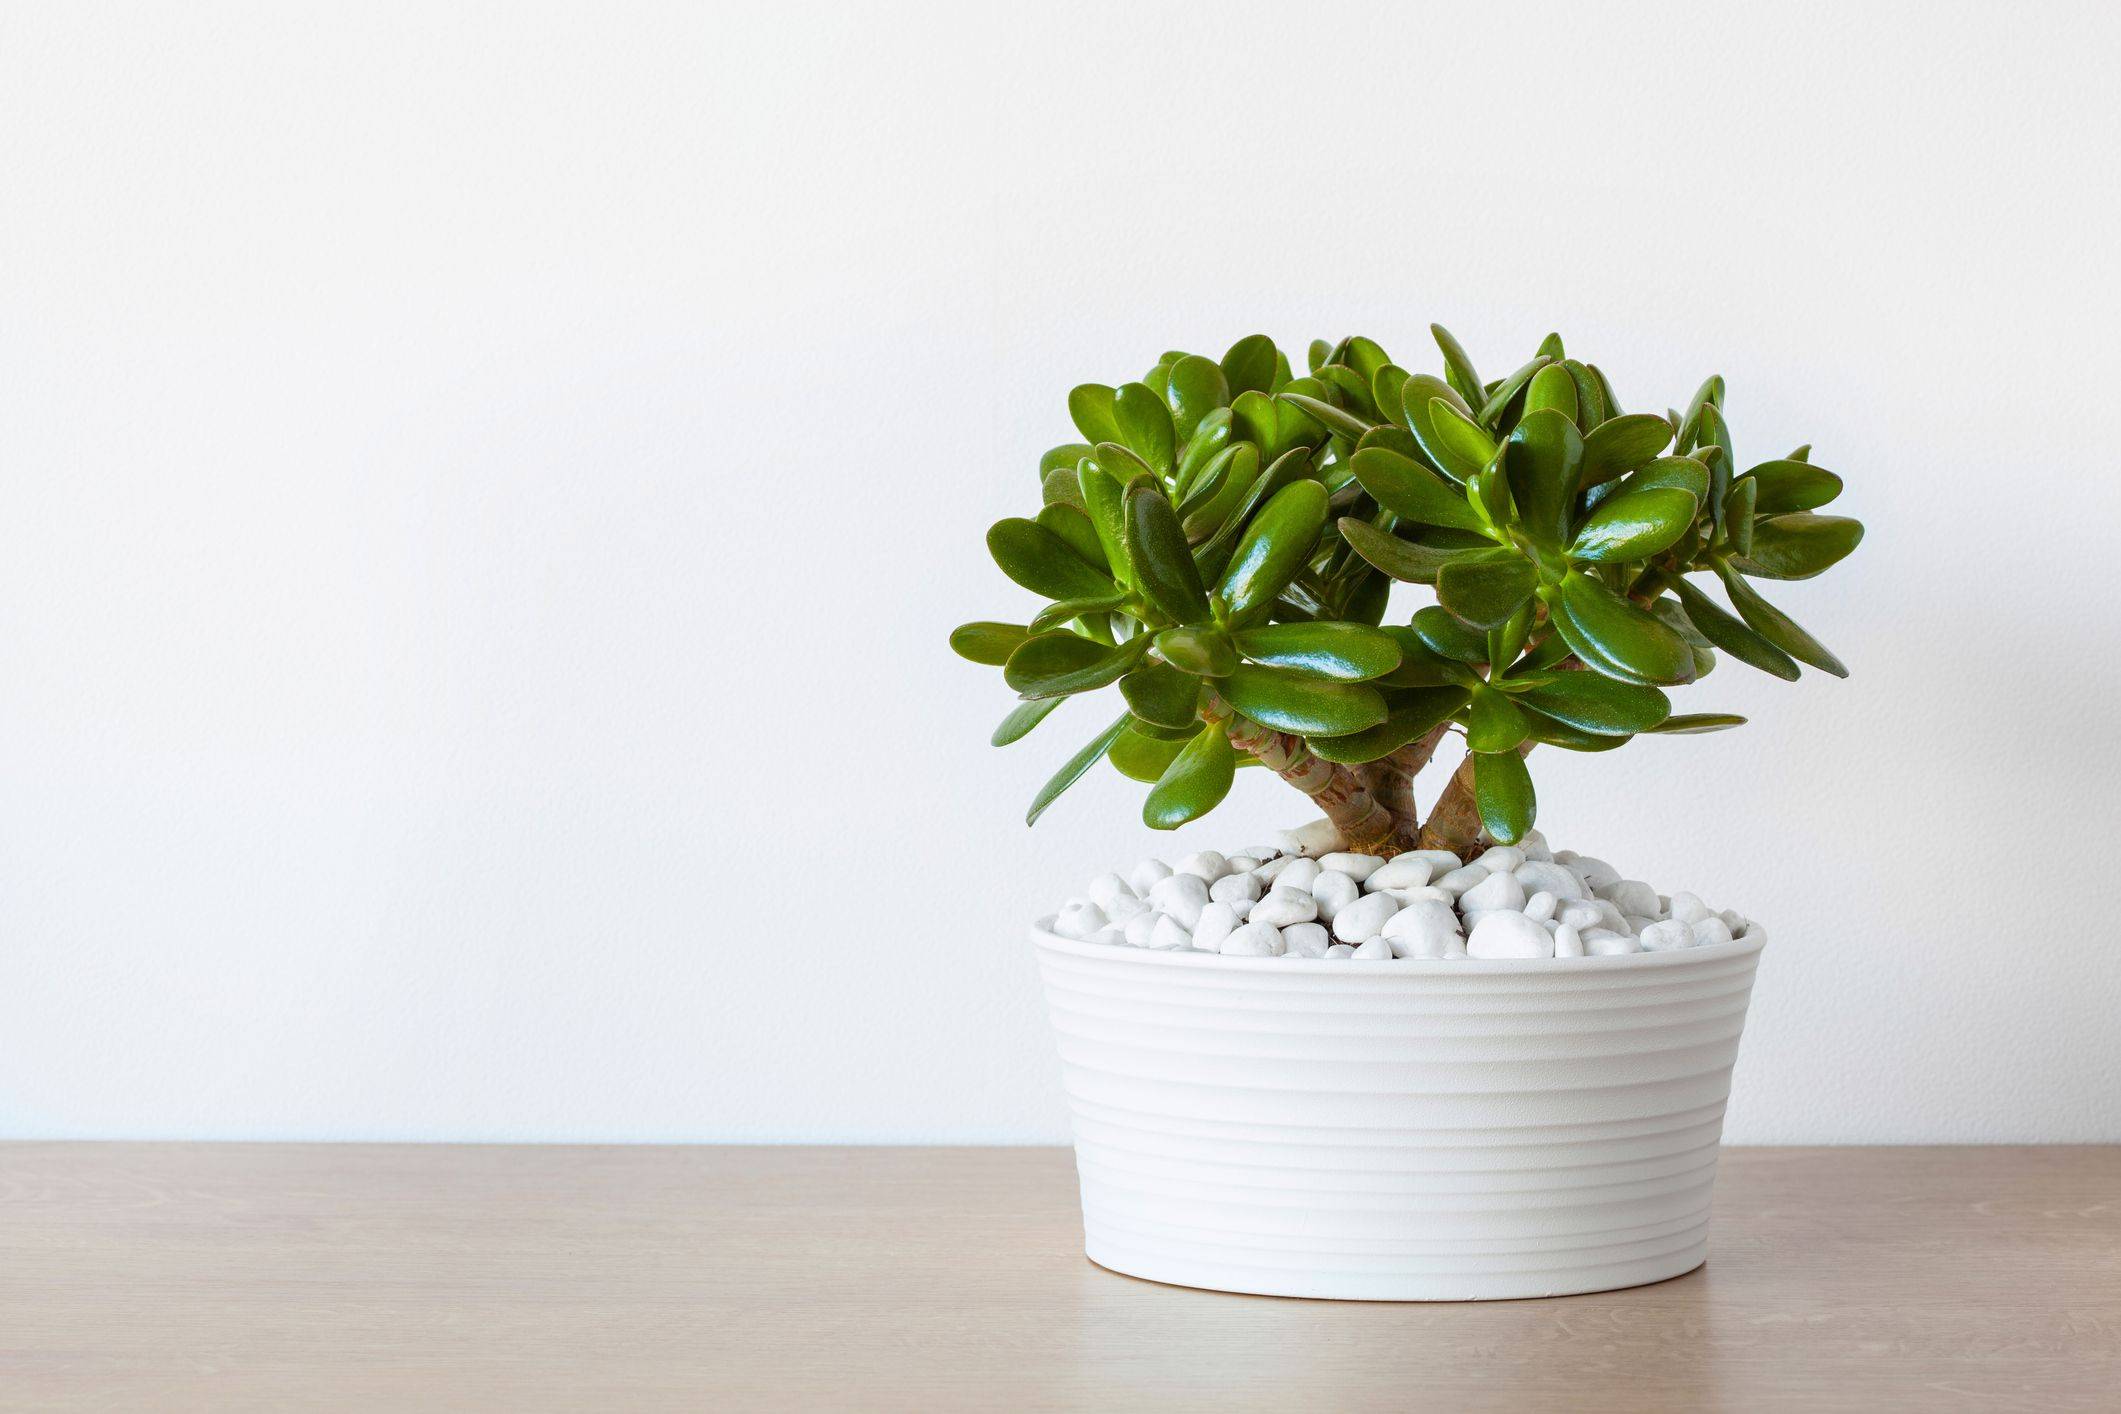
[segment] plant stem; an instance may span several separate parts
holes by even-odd
[[[1221,727],[1239,750],[1250,754],[1312,800],[1335,826],[1351,851],[1396,853],[1399,823],[1391,811],[1380,805],[1354,771],[1316,756],[1295,736],[1274,731],[1240,715],[1218,696],[1211,692],[1206,712],[1208,719]]]
[[[1481,825],[1474,789],[1474,756],[1469,752],[1453,774],[1420,832],[1419,848],[1450,850],[1464,858],[1477,842]]]

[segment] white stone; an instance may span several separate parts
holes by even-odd
[[[1652,952],[1674,950],[1691,946],[1693,942],[1692,932],[1688,925],[1674,920],[1662,920],[1650,923],[1638,931],[1638,940],[1643,951]]]
[[[1114,916],[1113,906],[1116,900],[1123,898],[1138,901],[1138,896],[1130,884],[1117,873],[1107,872],[1090,881],[1086,889],[1089,898],[1107,912],[1108,916]]]
[[[1395,957],[1428,960],[1442,959],[1453,955],[1464,956],[1465,944],[1457,929],[1457,921],[1454,914],[1445,927],[1432,918],[1404,926],[1400,933],[1382,935],[1390,946]],[[1398,923],[1400,915],[1395,915],[1393,923]]]
[[[1191,874],[1211,883],[1228,873],[1228,864],[1225,855],[1213,850],[1204,850],[1182,859],[1175,867],[1174,873]]]
[[[1491,847],[1473,861],[1492,873],[1511,873],[1526,862],[1526,857],[1522,851],[1514,847],[1498,845]]]
[[[1565,924],[1557,925],[1553,933],[1554,945],[1554,956],[1558,958],[1582,957],[1586,955],[1586,946],[1577,929]]]
[[[1262,862],[1260,859],[1247,855],[1233,855],[1227,859],[1226,864],[1230,874],[1247,874],[1259,868]]]
[[[1326,870],[1312,881],[1310,892],[1316,901],[1319,917],[1330,925],[1340,909],[1356,901],[1360,894],[1359,886],[1352,878],[1337,871]]]
[[[1274,927],[1260,922],[1250,922],[1237,929],[1222,942],[1220,949],[1221,955],[1270,957],[1282,955],[1284,948],[1282,934]]]
[[[1554,953],[1555,941],[1541,926],[1520,913],[1509,911],[1496,911],[1482,918],[1468,937],[1466,946],[1469,957],[1476,959],[1514,959],[1551,957]]]
[[[1197,923],[1202,909],[1209,901],[1208,883],[1197,875],[1190,873],[1178,873],[1159,881],[1149,892],[1148,899],[1152,906],[1175,919],[1180,925],[1189,930]]]
[[[1248,847],[1242,851],[1242,855],[1251,857],[1262,863],[1269,861],[1284,853],[1278,845],[1265,844]]]
[[[1126,946],[1126,940],[1123,930],[1109,927],[1098,932],[1086,941],[1109,946]]]
[[[1130,892],[1116,896],[1105,909],[1110,922],[1121,925],[1141,913],[1151,911],[1145,902]]]
[[[1467,912],[1500,909],[1522,909],[1526,903],[1526,893],[1524,887],[1511,872],[1495,872],[1461,893],[1458,900],[1461,910]]]
[[[1398,900],[1388,894],[1370,894],[1340,907],[1331,920],[1333,937],[1349,944],[1359,944],[1378,934],[1387,922],[1400,911]]]
[[[1599,925],[1617,933],[1632,934],[1633,930],[1620,910],[1609,900],[1592,900],[1600,915]]]
[[[1273,886],[1308,891],[1312,883],[1322,872],[1319,862],[1298,856],[1291,858],[1272,880]]]
[[[1128,879],[1130,886],[1137,895],[1146,899],[1155,884],[1171,875],[1173,871],[1162,860],[1146,859],[1139,862],[1130,872]]]
[[[1337,827],[1328,819],[1322,818],[1297,828],[1292,832],[1298,847],[1296,851],[1312,857],[1317,857],[1344,849],[1344,842]]]
[[[1318,862],[1322,868],[1344,874],[1360,884],[1387,863],[1383,858],[1367,854],[1347,852],[1334,852],[1322,856]]]
[[[1453,868],[1432,881],[1430,885],[1456,897],[1488,878],[1488,871],[1476,864]]]
[[[1277,886],[1251,908],[1247,926],[1260,925],[1279,927],[1312,921],[1318,917],[1318,904],[1309,892]]]
[[[1735,936],[1743,934],[1750,925],[1746,919],[1735,910],[1726,909],[1720,911],[1718,915]]]
[[[1177,951],[1192,948],[1192,931],[1167,915],[1158,918],[1152,932],[1148,946],[1153,950]]]
[[[1594,886],[1595,895],[1611,902],[1625,915],[1641,916],[1655,919],[1661,911],[1658,895],[1647,883],[1635,880],[1617,880],[1606,884]]]
[[[1355,947],[1351,957],[1357,960],[1390,960],[1394,955],[1390,946],[1382,937],[1373,937]]]
[[[1668,917],[1691,926],[1711,916],[1712,912],[1697,895],[1684,891],[1670,895],[1666,912]]]
[[[1578,876],[1595,895],[1600,885],[1618,881],[1620,876],[1617,870],[1604,861],[1590,856],[1576,855],[1565,862],[1565,866]],[[1562,862],[1557,854],[1557,862]]]
[[[1712,915],[1694,922],[1691,926],[1693,946],[1709,946],[1733,941],[1733,933],[1721,918]]]
[[[1515,876],[1528,892],[1544,891],[1553,894],[1559,900],[1584,900],[1590,898],[1590,892],[1576,875],[1563,866],[1549,862],[1528,861],[1514,871]]]
[[[1610,956],[1630,954],[1642,951],[1639,942],[1634,938],[1601,930],[1584,936],[1584,946],[1590,956]]]
[[[1540,831],[1534,829],[1527,832],[1517,843],[1517,847],[1524,855],[1527,862],[1543,862],[1552,860],[1553,856],[1548,843]]]
[[[1288,856],[1300,856],[1303,852],[1303,842],[1295,831],[1280,831],[1275,837],[1275,848],[1282,854]]]
[[[1447,901],[1423,900],[1408,905],[1393,914],[1381,930],[1382,935],[1394,941],[1405,940],[1412,942],[1433,937],[1440,948],[1448,940],[1460,936],[1461,931],[1459,917]]]
[[[1150,948],[1155,925],[1163,915],[1150,911],[1145,911],[1128,920],[1124,930],[1124,938],[1129,945],[1139,948]]]
[[[1203,909],[1191,933],[1191,947],[1204,951],[1217,951],[1224,940],[1239,927],[1240,919],[1228,903],[1210,902]]]
[[[1542,890],[1531,895],[1526,901],[1523,910],[1527,917],[1543,924],[1555,918],[1557,901],[1552,893]]]
[[[1324,927],[1314,922],[1293,924],[1281,931],[1286,955],[1313,958],[1326,957],[1332,945],[1331,938]]]
[[[1323,955],[1330,960],[1344,960],[1354,957],[1355,949],[1347,944],[1331,944]]]
[[[1557,910],[1556,916],[1558,920],[1581,931],[1600,925],[1603,915],[1595,905],[1587,901],[1573,900],[1562,903]]]
[[[1288,856],[1284,855],[1265,862],[1253,871],[1255,877],[1260,879],[1262,883],[1270,885],[1299,860],[1301,856]]]
[[[1426,859],[1402,854],[1372,871],[1364,881],[1366,891],[1378,891],[1426,886],[1434,874],[1434,866]]]
[[[1624,916],[1623,922],[1628,932],[1639,937],[1645,927],[1662,920],[1655,917],[1630,914]]]
[[[1461,867],[1464,862],[1456,853],[1445,850],[1413,850],[1402,854],[1396,857],[1403,860],[1421,859],[1431,865],[1433,878]]]
[[[1080,940],[1087,939],[1107,926],[1109,921],[1103,911],[1096,904],[1086,900],[1063,909],[1054,922],[1052,930],[1064,937]]]
[[[1226,906],[1230,908],[1235,916],[1240,922],[1249,921],[1250,912],[1257,901],[1238,899],[1227,902]]]
[[[1402,907],[1425,901],[1434,901],[1450,905],[1453,901],[1452,895],[1442,889],[1431,886],[1424,886],[1416,888],[1396,888],[1382,891],[1399,900]]]
[[[1210,885],[1209,894],[1211,900],[1229,904],[1257,902],[1262,893],[1261,884],[1257,877],[1249,873],[1233,873],[1216,880]]]

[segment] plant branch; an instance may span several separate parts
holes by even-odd
[[[1275,731],[1240,715],[1211,690],[1206,709],[1207,718],[1221,727],[1240,751],[1247,752],[1312,800],[1335,826],[1350,850],[1397,852],[1398,820],[1375,798],[1352,769],[1325,761],[1310,751],[1300,737]]]

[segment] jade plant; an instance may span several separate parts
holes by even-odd
[[[1751,581],[1812,578],[1849,555],[1863,535],[1857,520],[1817,513],[1843,486],[1803,448],[1741,470],[1724,412],[1724,380],[1709,377],[1682,413],[1626,413],[1599,367],[1568,357],[1556,335],[1506,378],[1484,381],[1454,337],[1433,325],[1443,376],[1405,370],[1367,337],[1312,343],[1304,377],[1266,336],[1243,338],[1220,358],[1167,352],[1139,382],[1075,387],[1067,406],[1080,438],[1040,459],[1041,509],[992,526],[987,547],[1007,577],[1048,602],[1024,623],[969,622],[950,635],[960,656],[999,668],[1019,700],[993,734],[996,746],[1022,740],[1066,698],[1116,685],[1125,707],[1036,794],[1029,821],[1100,760],[1148,786],[1145,822],[1172,829],[1213,809],[1242,765],[1268,768],[1313,800],[1353,849],[1379,854],[1517,840],[1533,825],[1536,799],[1525,756],[1536,745],[1605,752],[1642,733],[1700,733],[1743,723],[1726,712],[1674,714],[1665,689],[1703,677],[1722,653],[1789,680],[1805,666],[1845,677],[1842,662],[1761,594]],[[1454,730],[1467,752],[1423,817],[1412,781]],[[1393,581],[1429,586],[1435,598],[1400,624],[1384,624]]]

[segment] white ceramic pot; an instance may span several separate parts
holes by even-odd
[[[1757,929],[1726,945],[1623,956],[1541,961],[1355,962],[1150,951],[1067,940],[1041,926],[1033,931],[1071,1103],[1088,1257],[1111,1270],[1168,1283],[1238,1292],[1358,1300],[1455,1300],[1537,1297],[1620,1288],[1673,1277],[1701,1265],[1724,1108],[1763,935]]]

